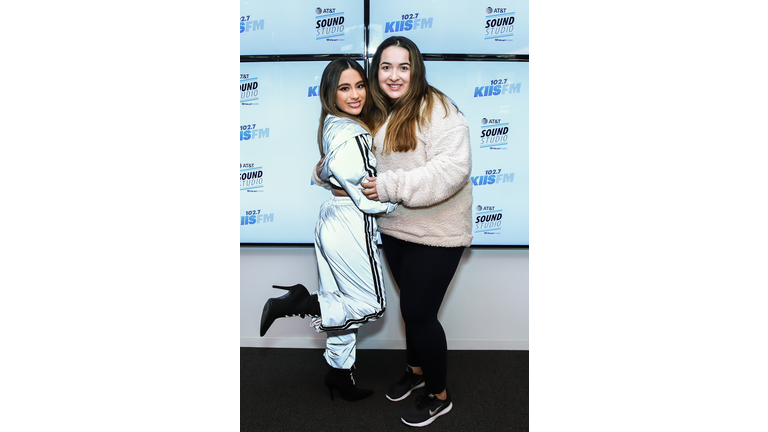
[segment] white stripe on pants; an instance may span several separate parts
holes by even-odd
[[[318,298],[322,317],[311,320],[313,327],[328,334],[324,357],[333,368],[349,369],[355,362],[357,329],[366,322],[375,320],[382,315],[386,307],[386,301],[377,246],[377,226],[374,216],[361,212],[350,198],[334,196],[321,206],[315,233],[315,249],[318,262],[319,282]]]

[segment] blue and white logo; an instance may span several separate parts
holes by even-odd
[[[346,26],[344,25],[345,19],[344,12],[337,11],[337,8],[318,8],[315,9],[316,16],[316,40],[324,39],[330,41],[344,41],[344,39],[338,39],[346,34],[344,32]]]
[[[239,177],[240,181],[240,191],[254,192],[263,190],[264,184],[264,172],[261,166],[258,167],[252,166],[256,164],[245,163],[241,165]]]
[[[495,79],[490,81],[490,85],[482,85],[474,88],[474,92],[473,97],[503,96],[520,93],[522,83],[514,83],[506,78],[501,79]]]
[[[265,30],[264,23],[264,19],[259,20],[255,19],[252,19],[250,15],[246,16],[240,16],[240,34],[247,32]]]
[[[269,127],[265,128],[260,128],[253,124],[249,124],[247,125],[241,125],[240,134],[240,141],[245,141],[265,138],[269,138]]]
[[[259,85],[257,77],[251,78],[247,78],[247,73],[245,79],[242,78],[244,74],[241,74],[240,85],[240,103],[244,105],[258,105],[259,95]]]
[[[474,233],[491,234],[501,234],[503,214],[503,210],[494,206],[489,206],[477,205],[476,208],[474,224]]]
[[[245,215],[240,216],[240,225],[250,225],[266,223],[274,223],[274,213],[264,213],[260,210],[249,210],[245,212]]]
[[[514,36],[514,32],[515,12],[508,11],[508,8],[494,8],[488,7],[486,9],[485,24],[485,40],[506,41],[512,41],[511,37]]]
[[[435,18],[431,17],[427,18],[421,17],[419,13],[409,13],[401,15],[401,20],[386,22],[384,26],[385,30],[384,33],[409,32],[407,31],[431,29]]]
[[[484,186],[508,184],[513,183],[515,174],[513,173],[502,173],[502,169],[492,169],[490,170],[486,170],[484,175],[471,176],[470,178],[474,186]]]
[[[496,150],[505,150],[502,148],[497,147],[508,145],[509,122],[502,122],[502,120],[497,118],[482,118],[481,123],[480,148],[490,148]]]

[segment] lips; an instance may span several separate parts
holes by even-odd
[[[361,104],[361,102],[359,101],[357,102],[348,102],[347,105],[353,108],[358,108]]]

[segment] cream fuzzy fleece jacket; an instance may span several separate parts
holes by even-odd
[[[469,246],[472,239],[472,213],[471,150],[468,124],[461,113],[451,104],[447,117],[442,103],[435,99],[429,123],[421,130],[417,127],[417,147],[414,151],[382,153],[388,120],[374,137],[374,154],[378,162],[377,193],[381,202],[401,203],[392,213],[377,215],[379,231],[393,237],[415,243],[443,247]]]

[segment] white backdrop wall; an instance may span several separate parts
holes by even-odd
[[[529,350],[529,334],[528,249],[504,248],[467,248],[464,253],[461,263],[448,290],[439,315],[440,320],[445,330],[449,350]],[[277,319],[264,338],[259,336],[260,319],[263,306],[268,298],[282,295],[285,291],[272,288],[272,285],[291,285],[302,282],[312,293],[318,289],[316,257],[313,247],[304,245],[274,246],[259,245],[255,246],[241,246],[240,257],[240,300],[241,347],[310,348],[325,348],[325,335],[316,332],[309,325],[309,320],[296,317]],[[358,349],[405,349],[404,327],[399,310],[399,296],[386,263],[385,255],[382,250],[388,306],[383,318],[359,328]]]

